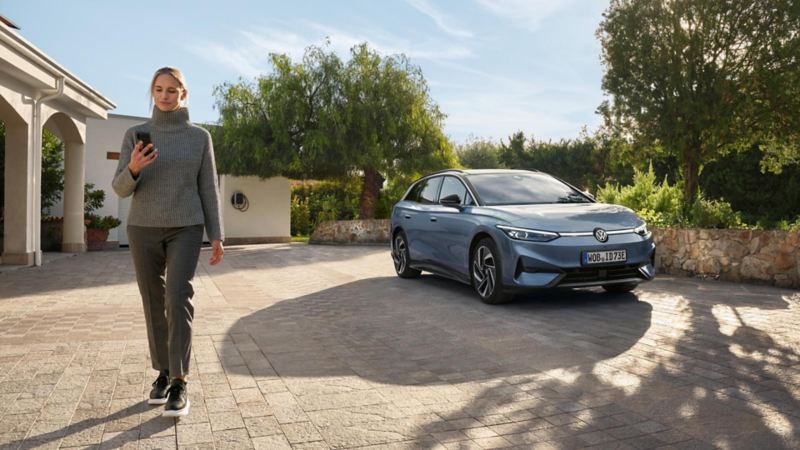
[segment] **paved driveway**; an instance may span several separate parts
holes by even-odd
[[[204,250],[196,281],[196,328],[190,393],[192,413],[179,421],[159,417],[160,410],[143,403],[155,374],[149,367],[141,308],[128,251],[89,253],[53,261],[43,267],[0,272],[0,448],[255,448],[259,449],[394,448],[432,449],[525,448],[799,448],[800,440],[800,295],[797,291],[663,276],[627,295],[610,295],[598,290],[575,290],[528,296],[506,306],[483,306],[466,286],[431,276],[411,281],[395,278],[387,248],[284,245],[230,247],[221,266],[207,266],[208,250]]]

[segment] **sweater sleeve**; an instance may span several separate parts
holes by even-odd
[[[221,217],[218,182],[212,139],[208,134],[202,163],[198,176],[198,187],[204,215],[205,227],[209,240],[224,240],[224,231]]]
[[[122,142],[119,160],[115,175],[112,181],[112,186],[117,195],[124,198],[132,195],[135,190],[138,183],[138,178],[134,178],[128,167],[131,157],[132,150],[135,144],[134,141],[133,129],[128,129],[125,134]]]

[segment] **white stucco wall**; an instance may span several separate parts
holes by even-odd
[[[224,175],[220,177],[220,189],[226,240],[231,243],[242,242],[278,242],[290,240],[290,214],[291,188],[290,181],[283,177],[276,177],[264,180],[257,177],[236,177]],[[248,200],[248,206],[246,211],[240,211],[234,208],[231,199],[235,192],[242,192]]]

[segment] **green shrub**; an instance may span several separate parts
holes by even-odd
[[[635,211],[652,226],[668,226],[677,225],[682,222],[682,192],[679,185],[670,186],[666,179],[660,184],[656,182],[656,177],[651,164],[647,173],[634,169],[634,184],[627,186],[612,185],[607,183],[604,187],[599,188],[596,196],[599,201],[606,203],[613,203],[626,206]]]
[[[743,228],[744,226],[741,218],[741,214],[732,210],[730,203],[720,200],[711,200],[705,199],[701,193],[693,204],[690,210],[690,221],[692,226],[699,228]]]
[[[304,235],[310,233],[321,222],[325,220],[351,220],[357,218],[359,214],[361,186],[361,180],[355,177],[340,181],[295,181],[292,186],[292,214],[293,234]],[[306,233],[302,233],[301,229],[308,229]],[[306,213],[308,218],[306,227]]]
[[[776,229],[784,231],[796,232],[800,232],[800,216],[798,216],[792,223],[787,220],[782,220],[778,222],[775,227]]]
[[[100,216],[92,213],[85,215],[85,219],[89,220],[88,228],[93,228],[98,229],[109,230],[115,228],[121,224],[121,222],[118,218],[111,216]]]
[[[707,199],[701,192],[691,206],[684,212],[682,196],[682,189],[680,183],[671,186],[666,179],[660,184],[656,182],[655,174],[651,165],[647,173],[634,170],[634,184],[627,186],[612,185],[608,184],[598,190],[596,198],[601,202],[618,204],[626,206],[632,209],[650,225],[660,227],[675,226],[705,228],[742,228],[747,226],[742,222],[741,213],[733,211],[730,203],[721,200]]]
[[[307,200],[301,200],[297,197],[293,197],[291,203],[291,218],[290,222],[291,234],[293,236],[306,236],[310,234],[310,213]]]

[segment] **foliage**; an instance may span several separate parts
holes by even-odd
[[[295,181],[292,186],[292,202],[291,231],[293,235],[309,235],[319,223],[326,220],[351,220],[357,217],[359,209],[359,181],[355,176],[342,180],[310,181]]]
[[[290,232],[292,236],[308,236],[311,231],[310,211],[307,198],[302,200],[292,194],[291,202],[290,221]]]
[[[632,172],[630,166],[610,160],[612,149],[612,143],[599,137],[591,137],[585,134],[577,139],[554,142],[536,141],[525,137],[524,133],[518,132],[510,137],[508,143],[501,143],[498,156],[500,164],[506,167],[518,169],[540,170],[558,177],[584,190],[593,191],[596,186],[611,182],[621,182],[630,181]]]
[[[702,228],[742,228],[746,227],[742,221],[741,217],[741,213],[733,211],[730,203],[720,200],[712,200],[706,199],[701,193],[694,201],[689,211],[690,223],[693,227]]]
[[[42,138],[42,164],[41,207],[43,211],[48,210],[57,202],[61,199],[62,194],[64,187],[64,147],[57,137],[45,129]]]
[[[352,47],[349,61],[343,63],[334,52],[322,47],[308,47],[301,63],[294,63],[286,55],[271,55],[272,72],[260,77],[253,83],[226,83],[214,89],[221,120],[214,133],[221,172],[236,175],[255,175],[267,177],[279,174],[300,178],[334,178],[357,174],[362,177],[360,217],[373,217],[376,197],[384,180],[405,173],[438,169],[455,165],[455,156],[442,131],[443,114],[429,96],[427,85],[419,68],[411,64],[404,55],[382,57],[365,44]]]
[[[460,165],[466,168],[473,169],[490,169],[503,167],[499,158],[500,146],[492,141],[481,139],[472,139],[465,144],[461,145],[456,148],[456,152]]]
[[[676,185],[670,186],[666,179],[659,184],[656,180],[656,176],[651,165],[647,172],[642,172],[634,168],[633,185],[624,186],[614,185],[608,183],[603,187],[598,189],[596,196],[599,202],[619,204],[629,207],[641,215],[643,219],[653,226],[669,226],[678,224],[682,222],[681,209],[681,192],[680,187]]]
[[[701,189],[712,198],[725,198],[735,210],[740,211],[748,222],[759,222],[767,229],[781,220],[792,220],[800,214],[800,166],[794,165],[784,167],[781,173],[777,174],[761,169],[760,164],[763,152],[755,146],[745,151],[727,155],[705,166],[700,178]]]
[[[84,211],[85,215],[92,214],[96,210],[102,208],[105,198],[105,192],[101,189],[95,189],[95,185],[92,183],[86,183],[84,186]]]
[[[118,226],[122,223],[119,219],[112,216],[105,216],[101,217],[93,212],[102,207],[105,199],[105,192],[101,189],[95,189],[95,185],[91,183],[84,184],[84,219],[91,221],[87,226],[90,228],[94,228],[108,230]]]
[[[619,204],[626,206],[637,212],[651,226],[666,227],[672,226],[685,227],[712,228],[741,228],[746,226],[742,221],[740,213],[734,212],[730,204],[722,200],[709,200],[701,194],[685,209],[682,197],[682,187],[678,184],[670,185],[666,179],[659,184],[656,180],[656,176],[651,164],[647,172],[642,172],[635,168],[633,185],[623,186],[607,184],[598,190],[597,197],[600,202]]]
[[[784,231],[796,232],[800,232],[800,214],[795,220],[791,222],[788,220],[782,220],[777,223],[776,229]]]
[[[800,35],[796,30],[800,29],[800,0],[769,1],[733,0],[722,2],[703,0],[612,0],[598,31],[606,73],[603,79],[603,89],[611,98],[600,106],[610,133],[629,141],[631,145],[674,156],[679,164],[683,181],[683,201],[690,205],[698,189],[698,177],[704,165],[729,152],[748,148],[753,143],[762,143],[770,156],[769,161],[776,165],[797,158],[800,147],[800,74]]]
[[[90,221],[87,227],[96,229],[109,230],[114,228],[120,225],[121,221],[117,218],[109,215],[101,217],[101,216],[91,213],[85,215],[85,219]]]

